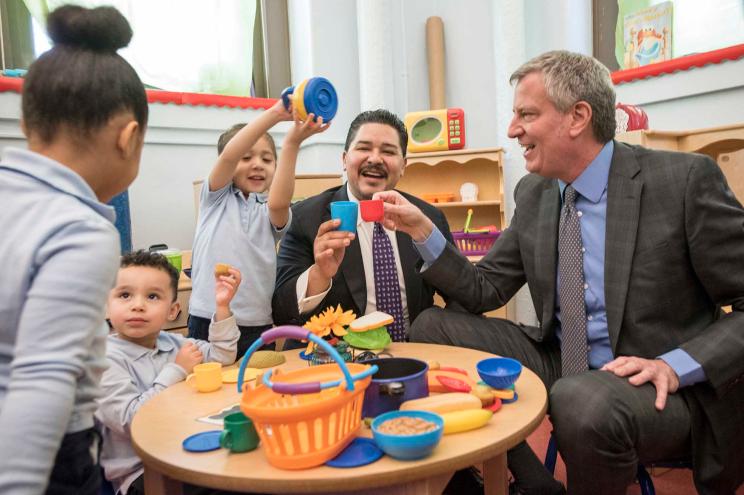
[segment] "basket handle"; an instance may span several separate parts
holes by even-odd
[[[262,346],[273,342],[279,338],[291,338],[299,340],[309,340],[322,347],[339,365],[346,381],[347,390],[354,391],[354,380],[368,375],[365,373],[352,377],[343,359],[333,347],[324,340],[308,330],[295,326],[287,325],[273,328],[265,331],[260,336],[249,348],[243,358],[239,370],[237,386],[238,392],[242,392],[245,369],[251,355]],[[268,378],[268,374],[264,374],[264,383],[277,393],[288,394],[302,394],[319,392],[321,389],[336,385],[340,382],[329,382],[325,383],[315,382],[309,382],[300,384],[288,383],[272,383]]]

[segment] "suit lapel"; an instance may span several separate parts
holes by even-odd
[[[546,184],[542,194],[539,206],[537,237],[535,252],[535,263],[537,280],[539,285],[538,293],[542,295],[543,301],[541,323],[541,329],[543,337],[549,335],[552,329],[555,312],[556,275],[557,265],[557,240],[560,204],[560,194],[557,181],[551,180]]]
[[[340,271],[343,275],[348,289],[360,313],[365,314],[367,297],[366,290],[366,281],[364,271],[364,267],[358,237],[355,237],[351,244],[347,247],[340,267]],[[332,201],[349,201],[346,183],[333,195]],[[330,220],[330,204],[329,202],[324,213],[323,221]],[[351,308],[342,308],[346,310]]]
[[[605,298],[609,335],[614,355],[617,344],[624,311],[639,221],[641,195],[643,183],[637,176],[640,168],[631,150],[623,145],[616,142],[608,180],[605,251]]]

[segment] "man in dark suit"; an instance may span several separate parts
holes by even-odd
[[[273,318],[275,323],[302,325],[313,315],[320,313],[328,307],[340,305],[345,310],[353,310],[359,317],[380,308],[375,291],[372,249],[373,226],[359,219],[356,235],[337,230],[338,220],[331,220],[330,203],[336,201],[357,201],[370,199],[375,192],[393,189],[404,172],[406,161],[407,134],[404,124],[393,114],[385,110],[365,111],[357,116],[350,126],[342,159],[348,180],[346,184],[326,191],[294,205],[292,223],[280,245],[278,256],[277,280],[273,300]],[[418,272],[422,260],[408,233],[387,230],[386,234],[394,251],[398,284],[400,288],[404,329],[424,310],[433,305],[434,288],[423,280]],[[424,201],[402,192],[405,198],[424,212],[445,236],[447,241],[453,242],[446,219],[440,211]]]
[[[471,313],[432,309],[422,314],[410,330],[412,340],[476,348],[517,358],[540,376],[549,390],[550,414],[557,443],[567,467],[569,494],[624,494],[635,475],[637,464],[680,458],[692,459],[695,484],[701,494],[732,494],[744,479],[744,257],[744,212],[714,160],[701,155],[654,151],[614,141],[614,90],[607,70],[593,58],[567,52],[548,52],[524,64],[510,78],[516,85],[510,134],[523,148],[528,172],[515,189],[516,210],[511,223],[481,262],[473,266],[453,247],[436,242],[436,229],[414,207],[392,192],[379,194],[386,202],[386,224],[413,233],[414,241],[428,239],[420,249],[426,263],[423,278]],[[540,324],[534,327],[476,315],[505,304],[526,281]],[[522,483],[523,465],[525,446],[509,452],[509,465],[521,487],[530,492],[530,482]],[[731,305],[732,313],[721,313],[721,305]]]

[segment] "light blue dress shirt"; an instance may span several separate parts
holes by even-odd
[[[214,266],[218,263],[226,263],[239,269],[242,275],[242,282],[230,305],[239,326],[256,326],[272,324],[272,300],[276,275],[276,245],[286,232],[292,220],[292,212],[290,208],[287,224],[279,231],[270,222],[266,194],[250,194],[246,196],[231,183],[216,191],[209,191],[208,178],[204,182],[201,193],[199,218],[194,241],[192,259],[192,291],[189,307],[189,314],[210,320],[215,311],[214,287],[215,289]]]
[[[90,186],[71,169],[46,157],[29,151],[7,148],[0,166],[0,448],[0,494],[44,493],[63,435],[92,428],[100,378],[105,366],[105,340],[109,330],[104,321],[104,309],[107,296],[114,283],[119,262],[119,236],[113,224],[114,209],[99,202]]]
[[[606,230],[607,188],[610,167],[615,143],[610,140],[579,177],[572,184],[577,192],[576,206],[580,219],[584,257],[585,297],[587,316],[587,340],[590,347],[589,356],[589,368],[597,369],[614,359],[612,352],[608,329],[604,289],[605,234]],[[659,356],[672,367],[679,377],[681,387],[707,380],[702,367],[688,353],[678,348]],[[433,231],[423,243],[414,243],[421,255],[426,265],[433,263],[445,249],[446,239],[435,226]],[[556,317],[561,320],[559,295],[556,290]],[[558,181],[562,198],[566,183]],[[561,331],[559,327],[557,334],[561,339]],[[558,278],[556,288],[561,283]]]

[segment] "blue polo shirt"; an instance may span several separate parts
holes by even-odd
[[[271,304],[276,275],[276,245],[288,229],[292,219],[291,208],[287,223],[281,230],[276,229],[270,221],[266,194],[250,194],[246,196],[231,183],[216,191],[209,191],[207,178],[201,190],[199,216],[192,254],[192,292],[189,308],[190,315],[211,319],[215,311],[215,289],[214,266],[218,263],[226,263],[239,269],[242,275],[242,282],[230,306],[239,326],[267,325],[273,323]]]

